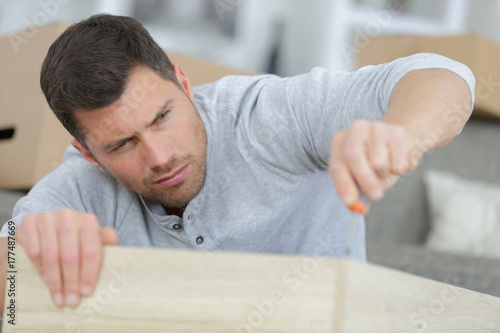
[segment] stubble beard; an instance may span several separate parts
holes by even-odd
[[[174,167],[167,167],[163,168],[143,182],[145,190],[141,195],[158,202],[168,208],[181,208],[186,207],[189,202],[200,192],[204,184],[205,176],[205,164],[206,154],[200,154],[199,159],[197,159],[192,155],[188,155],[181,159],[180,162],[176,162]],[[185,179],[180,183],[164,189],[153,182],[156,180],[163,175],[184,166],[189,163],[190,171]]]

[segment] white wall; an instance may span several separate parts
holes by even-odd
[[[471,8],[468,26],[470,31],[491,39],[499,43],[500,43],[500,0],[474,0]]]

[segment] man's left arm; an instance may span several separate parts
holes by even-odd
[[[390,96],[388,109],[381,121],[356,120],[346,129],[335,134],[332,139],[329,161],[329,171],[341,198],[347,206],[359,199],[359,190],[367,194],[370,199],[377,200],[382,198],[385,191],[395,183],[399,175],[412,170],[417,166],[423,154],[431,150],[444,146],[461,130],[469,117],[473,101],[471,89],[462,77],[445,69],[422,69],[409,72],[396,84]]]

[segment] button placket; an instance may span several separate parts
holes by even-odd
[[[204,232],[201,230],[199,230],[199,226],[195,226],[196,222],[194,225],[193,222],[193,211],[191,211],[187,213],[185,219],[187,224],[188,221],[189,223],[190,224],[184,225],[185,231],[189,234],[194,231],[195,235],[198,233],[198,235],[195,239],[195,243],[200,246],[205,243],[205,238],[199,234]]]

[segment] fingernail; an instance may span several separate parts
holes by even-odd
[[[81,289],[81,293],[86,296],[89,295],[90,295],[91,291],[91,290],[90,286],[84,285],[86,286],[82,286]]]
[[[63,297],[61,293],[55,293],[53,296],[54,303],[58,306],[63,306],[64,304]]]
[[[371,198],[375,200],[382,198],[383,194],[383,192],[379,189],[375,189],[370,192],[370,194]]]
[[[66,295],[66,304],[70,306],[74,306],[78,304],[79,300],[79,296],[74,293],[70,293]]]

